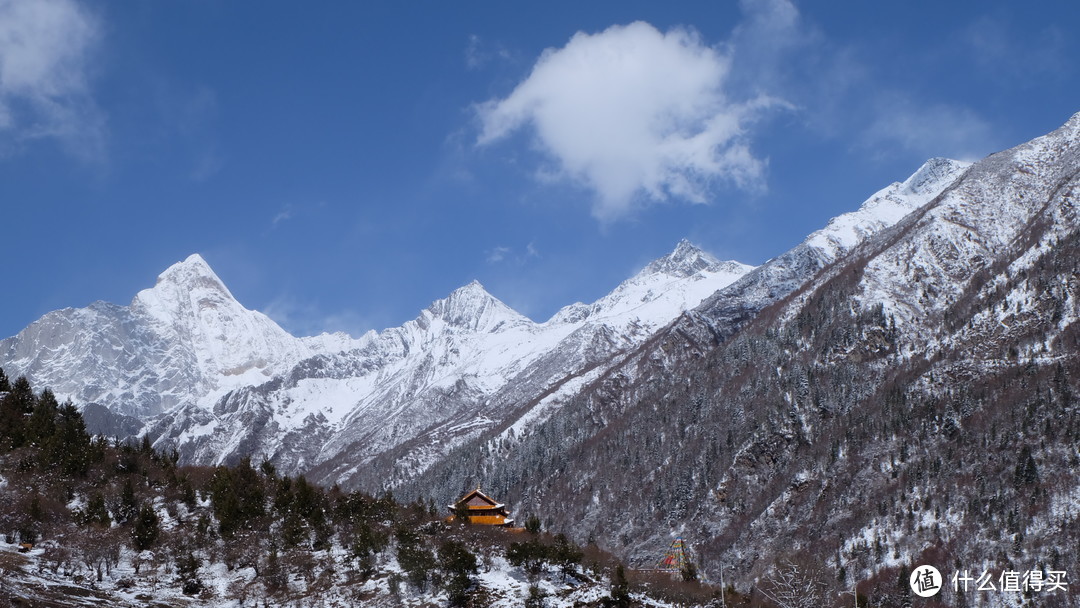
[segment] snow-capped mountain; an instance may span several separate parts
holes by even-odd
[[[202,258],[196,254],[162,272],[154,287],[139,292],[127,308],[99,301],[83,309],[68,308],[49,313],[13,337],[0,341],[0,360],[6,368],[25,375],[80,404],[99,403],[118,413],[147,418],[179,405],[206,401],[240,386],[264,382],[313,354],[315,348],[336,340],[329,336],[305,340],[294,338],[266,316],[241,306]]]
[[[571,379],[611,360],[617,353],[639,344],[676,316],[753,268],[736,262],[721,262],[684,240],[671,254],[656,261],[595,303],[570,305],[542,324],[516,313],[474,281],[437,301],[405,325],[352,339],[338,334],[296,339],[262,314],[242,307],[201,257],[196,254],[162,272],[155,286],[139,293],[127,307],[102,303],[50,313],[17,335],[0,343],[0,364],[12,374],[22,374],[81,404],[93,404],[94,421],[109,417],[102,409],[141,419],[160,448],[177,448],[187,461],[213,463],[233,461],[244,456],[271,460],[284,472],[307,471],[320,464],[326,473],[313,473],[322,480],[362,483],[359,466],[396,449],[406,451],[399,474],[407,478],[465,439],[506,420],[537,394],[558,392]],[[109,425],[110,432],[133,426],[130,418]]]
[[[1080,563],[1071,548],[1080,539],[1076,443],[1080,433],[1080,298],[1077,263],[1080,258],[1080,121],[1079,113],[1053,133],[967,166],[933,160],[908,181],[885,189],[852,215],[842,216],[792,250],[754,270],[666,328],[576,394],[525,437],[488,433],[395,491],[408,499],[438,496],[478,478],[521,511],[543,513],[553,527],[571,529],[578,538],[599,537],[640,563],[674,534],[700,549],[703,571],[714,578],[722,563],[735,587],[747,590],[784,559],[815,565],[858,585],[873,605],[904,605],[907,576],[917,564],[935,563],[950,572],[1001,573],[1042,568],[1071,573]],[[1019,606],[1022,595],[1003,592],[979,596],[988,606]],[[1037,597],[1040,605],[1072,606],[1062,593]],[[946,589],[942,603],[961,606],[970,599]],[[904,198],[918,204],[904,213]]]
[[[520,464],[503,446],[519,443],[528,447],[527,437],[538,428],[545,434],[553,432],[544,423],[554,416],[553,424],[559,424],[565,406],[599,395],[618,398],[604,399],[605,404],[625,407],[639,398],[637,383],[643,378],[665,376],[686,378],[685,362],[700,358],[743,327],[767,307],[788,298],[829,268],[946,192],[965,174],[971,164],[937,157],[930,160],[903,182],[896,182],[875,193],[852,212],[838,216],[790,250],[756,268],[749,268],[736,280],[704,297],[696,308],[686,310],[667,327],[649,332],[651,338],[641,349],[624,348],[625,357],[605,361],[603,365],[578,365],[586,372],[570,375],[564,384],[531,400],[521,395],[515,395],[523,405],[510,422],[476,434],[482,448],[471,447],[470,460],[482,453],[496,463],[508,458]],[[407,487],[405,492],[441,493],[477,478],[490,479],[489,463],[480,457],[475,469],[461,464],[459,455],[443,449],[439,456],[449,455]],[[381,462],[373,469],[385,477],[387,469],[400,470],[408,460],[408,454],[393,452],[395,459]],[[579,419],[554,434],[576,435],[584,428]],[[661,258],[644,270],[667,268],[671,258]],[[422,468],[407,475],[392,475],[391,482],[401,483],[421,472]],[[622,288],[632,289],[636,276],[606,298],[618,299]],[[591,418],[600,408],[590,408],[581,415]],[[574,307],[568,307],[554,317],[573,313]],[[608,413],[616,419],[624,414],[618,409]],[[560,355],[556,364],[568,358]],[[694,267],[681,262],[683,268]]]
[[[197,256],[173,267],[128,307],[103,304],[51,313],[0,346],[0,366],[73,398],[136,414],[160,412],[144,427],[162,448],[176,447],[187,461],[217,463],[250,456],[326,484],[371,490],[393,487],[398,498],[443,501],[480,480],[522,514],[543,513],[545,526],[596,539],[642,565],[676,533],[696,548],[702,572],[714,578],[721,563],[731,583],[748,592],[781,560],[820,565],[880,606],[910,603],[903,584],[915,564],[932,563],[978,572],[1076,572],[1080,524],[1077,442],[1080,438],[1080,214],[1080,113],[1053,133],[970,165],[936,158],[758,268],[717,260],[686,242],[592,304],[572,304],[539,324],[513,311],[474,281],[434,303],[406,324],[354,340],[343,336],[292,338],[263,316],[241,307]],[[998,594],[987,605],[1019,606],[1020,595]],[[963,606],[970,599],[945,589],[943,602]],[[1039,605],[1065,606],[1063,595],[1037,598]]]
[[[893,183],[874,194],[855,211],[843,214],[829,221],[825,227],[813,233],[797,246],[762,265],[725,290],[717,292],[703,303],[696,312],[711,325],[712,331],[727,335],[766,306],[784,297],[802,285],[825,267],[839,259],[868,238],[893,225],[912,212],[922,207],[954,183],[970,164],[940,157],[928,161],[905,181]]]
[[[685,241],[670,255],[649,266],[592,305],[571,304],[545,323],[536,323],[509,308],[474,281],[433,304],[403,326],[364,336],[349,350],[313,355],[271,382],[236,389],[211,405],[195,403],[173,410],[155,422],[149,431],[163,445],[176,445],[184,457],[197,462],[225,462],[244,455],[269,459],[283,471],[307,471],[313,479],[350,486],[371,485],[395,478],[409,479],[460,443],[515,416],[524,404],[541,394],[557,392],[568,380],[612,359],[615,354],[641,343],[682,311],[752,269],[744,264],[718,261]],[[387,466],[366,467],[378,458]]]
[[[483,435],[521,438],[561,409],[567,402],[677,318],[696,319],[687,332],[731,333],[765,306],[783,297],[862,241],[883,230],[951,185],[966,165],[935,158],[904,182],[892,185],[871,197],[859,210],[837,218],[794,249],[759,268],[718,260],[685,240],[592,304],[572,303],[542,323],[518,314],[474,281],[439,300],[404,325],[353,339],[340,334],[303,338],[291,336],[263,314],[243,308],[200,256],[194,255],[162,272],[155,286],[139,293],[127,307],[103,303],[50,313],[19,334],[0,343],[0,365],[83,405],[100,430],[116,435],[140,427],[160,448],[177,449],[187,462],[226,463],[245,457],[273,462],[283,473],[305,472],[316,481],[370,489],[406,482],[438,462],[456,447]]]

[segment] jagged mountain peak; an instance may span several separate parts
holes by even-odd
[[[182,365],[197,372],[192,380],[214,389],[264,378],[311,354],[309,346],[292,336],[263,314],[246,308],[234,297],[224,283],[199,254],[192,254],[183,261],[174,264],[160,274],[154,287],[140,291],[133,300],[129,309],[156,337],[160,344],[171,346],[163,356],[180,361],[191,361]]]
[[[467,284],[454,290],[445,298],[433,302],[426,311],[434,318],[439,318],[452,325],[480,331],[488,331],[511,324],[530,323],[528,319],[488,292],[479,281],[473,280]]]
[[[715,261],[715,258],[693,243],[686,238],[682,238],[677,244],[675,249],[669,254],[668,259],[678,259],[704,257]]]
[[[651,274],[662,273],[675,276],[686,277],[703,270],[711,269],[721,264],[720,260],[684,238],[679,241],[675,248],[671,253],[652,262],[643,270],[641,274]]]
[[[893,225],[909,213],[929,202],[963,174],[972,164],[945,158],[933,158],[926,162],[903,182],[895,182],[877,192],[869,198],[856,210],[832,218],[826,226],[808,236],[800,247],[809,247],[824,253],[831,261],[882,228]]]
[[[1066,128],[1074,130],[1080,130],[1080,111],[1071,116],[1069,120],[1063,125]]]
[[[935,192],[940,189],[939,185],[943,179],[955,178],[959,172],[969,167],[971,163],[940,157],[936,157],[928,160],[913,174],[901,184],[903,193],[917,195]]]
[[[480,281],[475,278],[465,285],[455,290],[451,293],[458,292],[475,292],[490,295]]]
[[[226,286],[201,255],[194,253],[184,260],[173,264],[158,276],[154,287],[140,291],[131,302],[132,308],[147,314],[166,324],[175,324],[185,318],[198,317],[211,310],[247,312],[234,297]]]
[[[194,252],[184,260],[173,264],[158,276],[156,284],[168,283],[179,287],[190,288],[200,287],[216,289],[225,293],[232,299],[231,294],[218,276],[200,254]]]
[[[221,279],[200,254],[192,254],[183,261],[177,262],[158,275],[158,280],[151,289],[147,289],[138,296],[148,292],[155,292],[162,297],[176,297],[201,292],[208,292],[228,301],[237,301]]]
[[[603,318],[609,321],[620,316],[624,322],[638,322],[645,319],[666,317],[661,311],[674,309],[680,311],[693,307],[707,297],[750,272],[755,267],[735,261],[721,261],[686,239],[681,239],[671,253],[653,261],[635,275],[623,282],[610,293],[591,304],[576,303],[559,310],[549,323],[579,323],[588,318]]]

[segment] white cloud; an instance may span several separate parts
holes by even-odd
[[[676,28],[664,33],[643,21],[624,26],[613,26],[598,34],[577,33],[563,48],[545,50],[528,77],[505,99],[493,99],[477,107],[482,128],[477,145],[489,145],[526,126],[532,129],[537,147],[554,161],[554,167],[542,171],[543,175],[580,184],[595,192],[594,215],[603,220],[615,219],[646,203],[674,198],[705,203],[714,184],[723,181],[745,189],[761,188],[765,163],[750,151],[747,126],[776,101],[761,95],[748,102],[735,102],[726,97],[723,88],[731,66],[731,56],[704,44],[694,31]]]
[[[880,101],[875,119],[863,134],[860,144],[875,150],[880,157],[888,152],[905,151],[923,159],[938,156],[945,156],[961,160],[974,161],[993,151],[997,144],[992,127],[973,111],[965,107],[946,104],[917,103],[898,97]]]
[[[470,34],[465,51],[465,63],[467,68],[471,70],[478,70],[484,68],[493,60],[504,61],[508,61],[512,59],[511,53],[502,45],[498,43],[491,43],[482,39],[477,34]]]
[[[884,74],[870,62],[877,50],[840,44],[828,37],[816,24],[804,17],[790,0],[741,0],[744,19],[734,30],[729,43],[734,58],[728,91],[756,92],[790,100],[802,125],[818,135],[851,139],[856,150],[878,160],[906,155],[920,161],[938,155],[974,161],[993,150],[999,143],[990,124],[962,100],[946,100],[919,92],[920,86],[908,86],[895,75]],[[979,51],[975,55],[990,59],[995,66],[1006,64],[1003,57],[1020,45],[1001,46],[1010,38],[1005,30],[995,29],[1001,23],[982,19],[959,35],[959,41]],[[1043,41],[1029,45],[1048,61],[1059,45],[1053,30],[1048,30]],[[927,51],[938,61],[941,56],[955,55],[954,42]]]
[[[1016,32],[1007,15],[981,16],[963,30],[958,37],[966,54],[984,75],[996,82],[1033,84],[1047,77],[1067,78],[1072,71],[1073,62],[1069,60],[1066,42],[1067,36],[1058,25],[1051,25],[1031,35],[1023,36]]]
[[[273,226],[277,226],[280,223],[293,218],[294,208],[292,204],[287,204],[273,217],[271,222]]]
[[[497,246],[485,252],[485,259],[487,263],[492,264],[507,263],[519,266],[524,264],[533,259],[541,257],[539,251],[534,242],[529,242],[522,251],[506,246]]]
[[[498,246],[487,252],[486,259],[487,263],[497,263],[502,262],[511,251],[510,247]]]
[[[481,48],[481,41],[479,35],[471,34],[469,38],[465,53],[466,66],[470,69],[479,69],[487,61],[487,57]]]
[[[319,304],[313,301],[300,299],[285,294],[274,299],[263,308],[261,312],[269,317],[276,323],[294,336],[315,336],[323,333],[344,332],[353,337],[359,337],[374,327],[370,320],[355,312],[346,310],[330,313],[324,312]]]
[[[59,138],[72,153],[92,160],[100,153],[104,143],[105,121],[90,97],[88,84],[89,58],[100,36],[99,25],[93,17],[72,0],[0,0],[0,131],[10,143],[41,138]]]

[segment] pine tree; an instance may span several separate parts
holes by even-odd
[[[81,519],[84,525],[91,526],[96,526],[105,529],[109,528],[112,521],[107,510],[103,496],[99,493],[91,496]]]
[[[250,527],[254,519],[265,515],[265,495],[263,489],[263,478],[250,466],[250,459],[245,458],[234,468],[218,467],[215,472],[210,484],[212,506],[219,521],[219,530],[223,536],[230,537],[236,531],[242,528]]]
[[[1014,471],[1014,485],[1018,488],[1025,486],[1033,486],[1039,483],[1039,475],[1037,466],[1033,457],[1031,447],[1026,445],[1022,447],[1016,467]]]
[[[283,590],[287,588],[287,574],[281,563],[279,556],[277,546],[271,545],[264,570],[265,582],[267,590],[270,594],[275,595]]]
[[[625,575],[625,569],[620,563],[615,570],[611,580],[610,596],[608,600],[607,605],[613,608],[628,608],[631,604],[631,599],[629,593],[629,585]]]
[[[37,446],[42,446],[52,437],[56,430],[56,420],[58,415],[59,405],[51,390],[46,389],[36,398],[33,410],[27,421],[26,428],[26,440],[28,445]]]
[[[294,502],[295,508],[299,515],[303,517],[314,527],[321,526],[325,520],[325,514],[323,506],[323,495],[302,476],[297,476],[294,486]]]
[[[115,519],[120,524],[127,524],[132,522],[139,515],[139,505],[134,493],[134,489],[130,477],[127,477],[118,500],[114,509]]]
[[[150,456],[153,458],[157,458],[157,454],[154,449],[148,435],[143,434],[139,450],[141,454]]]
[[[260,471],[268,478],[272,479],[276,478],[276,468],[269,460],[264,458],[260,466]]]
[[[141,507],[135,520],[132,532],[134,546],[136,550],[141,551],[151,548],[156,542],[158,538],[160,530],[159,525],[159,519],[155,511],[150,505],[146,504]]]
[[[696,582],[698,579],[698,571],[696,565],[691,561],[687,561],[680,572],[683,581],[688,582]]]
[[[525,524],[525,529],[530,533],[534,535],[538,534],[541,529],[541,522],[538,516],[532,514],[526,519]]]
[[[178,579],[182,592],[186,595],[195,595],[202,591],[203,584],[198,575],[198,570],[201,564],[199,558],[189,551],[186,555],[178,559],[176,563]]]
[[[292,481],[291,477],[285,476],[277,480],[273,502],[273,509],[279,516],[283,516],[291,511],[293,508],[294,497],[292,489]]]
[[[22,447],[26,439],[27,416],[32,413],[35,400],[32,388],[25,376],[20,376],[11,386],[9,391],[0,400],[0,447],[11,449]]]
[[[455,520],[462,523],[468,524],[470,521],[468,506],[466,501],[460,500],[455,504],[454,508]]]
[[[384,533],[379,532],[366,521],[361,521],[353,528],[352,556],[357,560],[359,569],[364,576],[369,577],[375,574],[375,556],[385,549],[388,539]]]
[[[471,575],[476,573],[478,569],[477,557],[467,549],[465,545],[457,541],[447,540],[439,548],[439,560],[447,580],[446,589],[448,593],[451,606],[465,606],[468,599],[468,590],[472,584]]]
[[[559,567],[564,577],[572,573],[574,569],[581,561],[584,553],[574,544],[570,541],[566,535],[560,533],[554,537],[555,545],[548,550],[552,559]]]
[[[506,557],[508,562],[513,566],[523,568],[529,576],[534,577],[539,574],[543,565],[550,558],[548,548],[538,539],[532,539],[522,542],[511,542],[507,550]]]
[[[436,564],[435,556],[431,550],[425,546],[422,540],[415,531],[404,527],[397,530],[396,537],[398,542],[397,555],[399,565],[406,572],[409,583],[416,589],[421,592],[425,591],[429,577]]]
[[[69,400],[59,407],[55,431],[52,436],[45,443],[46,461],[59,467],[65,475],[80,476],[85,474],[92,459],[93,446],[89,435],[86,430],[82,416]]]
[[[286,548],[291,548],[299,546],[307,540],[308,536],[308,532],[303,520],[297,512],[289,512],[283,519],[280,532],[283,545]]]

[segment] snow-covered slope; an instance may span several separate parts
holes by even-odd
[[[703,568],[714,577],[722,563],[738,589],[757,587],[772,564],[793,558],[822,565],[884,601],[919,562],[998,573],[1014,564],[1041,564],[1052,554],[1059,570],[1075,569],[1078,486],[1075,470],[1080,386],[1080,212],[1080,113],[1055,132],[971,165],[933,162],[907,181],[880,192],[852,216],[839,218],[791,251],[765,264],[710,298],[579,392],[525,438],[493,433],[449,457],[394,493],[409,500],[445,495],[478,478],[523,512],[534,511],[583,538],[595,535],[644,564],[650,547],[673,531],[702,549]],[[1016,606],[1020,595],[986,594],[988,605]],[[1048,605],[1072,605],[1058,597],[1039,596]],[[947,594],[944,603],[957,606],[965,600]]]
[[[328,336],[305,340],[294,338],[261,313],[243,308],[201,257],[196,254],[162,272],[154,287],[139,292],[127,308],[99,301],[84,309],[65,309],[48,313],[15,336],[0,342],[0,359],[7,370],[26,375],[41,386],[50,386],[60,397],[69,397],[79,404],[100,403],[119,413],[148,418],[178,405],[210,401],[236,387],[263,382],[315,353],[313,346],[334,341]]]
[[[586,391],[618,395],[622,405],[635,401],[638,388],[628,389],[660,368],[673,375],[685,374],[680,365],[699,357],[736,332],[768,306],[790,297],[829,267],[855,252],[862,244],[886,232],[952,187],[971,165],[947,159],[930,159],[904,182],[896,182],[872,195],[855,211],[838,216],[794,248],[756,268],[734,266],[692,253],[688,244],[682,243],[671,256],[656,261],[594,305],[607,304],[613,312],[632,308],[636,293],[649,292],[645,278],[654,270],[669,276],[683,276],[703,272],[730,272],[726,286],[707,295],[696,308],[689,307],[663,330],[664,335],[677,335],[671,347],[661,335],[659,341],[636,350],[645,340],[599,350],[627,354],[623,357],[592,358],[582,355],[590,345],[619,339],[601,328],[584,328],[564,340],[564,345],[576,344],[575,354],[559,351],[551,365],[574,360],[573,373],[546,373],[539,376],[555,380],[526,391],[501,393],[492,400],[497,407],[517,408],[505,423],[476,434],[481,440],[469,458],[482,453],[480,467],[498,466],[498,460],[519,458],[512,446],[519,443],[526,445],[530,435],[569,404],[583,401],[581,394]],[[390,451],[393,458],[378,462],[374,470],[392,483],[405,483],[404,492],[426,495],[431,487],[438,486],[434,493],[453,492],[474,478],[486,478],[486,473],[460,465],[459,456],[443,449],[423,460],[417,454],[436,451],[432,440],[429,446],[410,446],[410,452]],[[562,310],[554,320],[588,313],[589,308],[578,305]],[[357,472],[337,470],[323,479],[347,478]],[[624,323],[621,337],[633,333],[633,323]],[[661,327],[649,327],[646,336],[657,336]],[[681,289],[694,289],[694,282],[681,282]],[[543,357],[534,368],[546,370]],[[566,431],[575,432],[581,425],[573,424]],[[529,385],[516,380],[508,386]],[[619,319],[620,312],[608,313]]]
[[[713,333],[729,333],[765,306],[792,292],[825,266],[941,193],[965,168],[964,164],[935,158],[904,182],[894,184],[873,196],[858,211],[840,216],[795,248],[759,268],[718,260],[685,241],[595,302],[569,305],[541,324],[519,315],[474,281],[433,304],[404,325],[354,339],[341,335],[294,338],[263,314],[243,308],[200,256],[194,255],[163,272],[155,286],[139,293],[127,308],[103,303],[51,313],[0,345],[0,365],[77,402],[101,404],[116,413],[139,416],[159,448],[176,448],[188,462],[221,463],[247,456],[271,461],[283,472],[308,472],[314,480],[370,489],[410,480],[462,443],[489,432],[521,436],[559,410],[564,403],[685,312],[711,325]]]
[[[17,545],[0,542],[0,561],[4,566],[4,579],[0,587],[0,598],[6,606],[29,606],[77,608],[141,608],[147,606],[196,606],[204,608],[236,608],[242,606],[276,606],[280,608],[306,608],[312,606],[362,606],[366,608],[429,608],[451,605],[445,585],[424,581],[422,587],[408,583],[407,573],[390,547],[370,557],[370,570],[361,575],[354,552],[347,546],[309,552],[293,549],[287,555],[303,565],[299,568],[283,557],[282,590],[267,590],[265,569],[258,570],[246,560],[252,552],[264,566],[267,559],[259,546],[232,562],[218,546],[203,559],[203,551],[197,550],[200,565],[195,574],[204,591],[197,596],[184,594],[175,571],[165,567],[167,547],[161,545],[141,554],[115,542],[115,557],[98,582],[93,559],[63,559],[58,541],[51,539],[26,553],[19,553]],[[542,563],[535,574],[507,561],[500,546],[489,542],[476,555],[479,567],[470,577],[469,597],[487,608],[519,608],[527,603],[532,586],[543,595],[545,608],[570,608],[602,605],[611,595],[610,573],[602,576],[577,564],[568,568],[569,575],[554,565]],[[634,589],[629,594],[635,605],[644,608],[703,608],[712,603],[664,600]],[[187,532],[163,506],[155,509],[164,529],[180,536]],[[63,542],[92,545],[94,541],[72,534]],[[321,576],[307,577],[301,567],[307,565]],[[227,540],[223,546],[236,545],[236,540]],[[209,509],[204,505],[193,511]],[[447,534],[441,530],[437,539]]]
[[[284,472],[301,472],[323,464],[322,480],[365,482],[358,472],[366,463],[392,452],[401,456],[399,475],[407,478],[475,433],[524,414],[521,405],[577,386],[569,380],[612,361],[615,354],[640,344],[661,327],[753,268],[736,262],[721,262],[684,240],[671,254],[654,262],[594,304],[572,304],[541,324],[516,313],[474,281],[437,301],[404,325],[353,339],[340,335],[294,338],[261,313],[243,308],[202,258],[196,254],[162,272],[155,286],[139,293],[127,307],[102,303],[50,313],[16,336],[0,343],[0,364],[12,375],[26,374],[34,382],[82,404],[91,403],[143,419],[159,447],[177,448],[186,460],[205,463],[230,462],[244,456],[270,459]]]
[[[721,262],[685,241],[669,255],[661,258],[593,304],[569,305],[544,323],[536,323],[509,308],[474,281],[433,303],[411,322],[360,339],[347,350],[319,354],[301,361],[285,374],[266,383],[239,387],[212,404],[196,402],[175,409],[156,421],[150,430],[162,446],[176,446],[186,459],[202,462],[226,462],[244,455],[270,459],[282,471],[308,471],[312,479],[349,486],[371,486],[392,478],[409,479],[465,440],[524,414],[522,406],[568,385],[567,380],[609,362],[620,352],[637,345],[684,311],[753,268],[733,262]],[[368,466],[378,458],[387,466]]]
[[[928,161],[906,180],[892,184],[874,194],[856,210],[834,218],[823,228],[809,235],[803,242],[779,256],[770,260],[729,287],[705,300],[697,311],[720,334],[727,335],[766,306],[789,294],[827,266],[841,258],[866,239],[894,225],[907,215],[928,203],[948,188],[966,171],[971,164],[943,158],[936,158]]]

